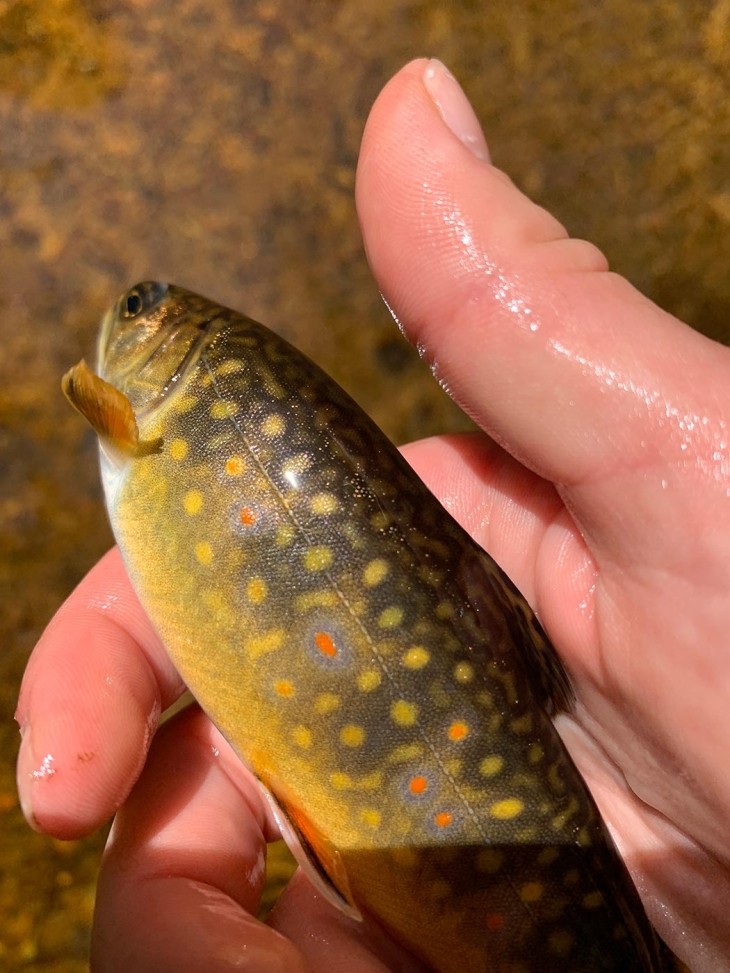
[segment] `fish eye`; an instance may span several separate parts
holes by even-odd
[[[117,306],[119,315],[127,320],[134,319],[153,310],[164,298],[168,291],[168,284],[152,281],[145,281],[136,285],[126,292],[120,299]]]
[[[125,316],[130,317],[134,317],[138,315],[143,308],[144,303],[142,297],[136,289],[128,293],[125,300]]]

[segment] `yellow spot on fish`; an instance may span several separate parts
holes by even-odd
[[[417,759],[423,755],[423,745],[414,742],[414,743],[403,744],[399,745],[392,750],[388,758],[389,762],[394,763],[406,762]]]
[[[209,412],[211,419],[220,420],[232,417],[236,415],[240,408],[239,404],[235,402],[231,402],[223,400],[217,400],[210,408]]]
[[[182,461],[188,455],[188,444],[184,439],[176,438],[170,444],[170,454],[172,458],[177,461]]]
[[[317,515],[325,515],[335,513],[339,508],[339,502],[335,496],[331,493],[325,492],[321,492],[313,496],[310,502],[310,508],[312,512]]]
[[[304,553],[304,565],[307,570],[313,572],[327,569],[333,563],[333,553],[330,547],[324,546],[312,546]]]
[[[531,731],[533,723],[532,715],[529,713],[525,713],[525,714],[515,719],[510,722],[510,728],[516,733],[521,734],[525,734]]]
[[[337,790],[347,790],[352,788],[353,784],[353,780],[349,774],[341,772],[335,772],[330,775],[329,779],[331,786]]]
[[[438,618],[443,619],[447,619],[452,617],[454,613],[454,607],[450,602],[442,601],[436,607],[435,613]]]
[[[408,668],[414,670],[419,670],[426,666],[430,660],[430,654],[428,650],[422,646],[418,645],[410,647],[403,657],[403,664]]]
[[[454,677],[457,682],[461,684],[466,684],[472,681],[474,677],[474,670],[472,665],[467,662],[459,662],[454,669]]]
[[[496,819],[501,820],[509,820],[518,816],[524,809],[524,804],[521,799],[515,797],[504,799],[496,802],[491,805],[489,809],[490,815]]]
[[[178,413],[186,413],[196,406],[198,402],[198,397],[191,395],[184,395],[186,396],[181,396],[175,400],[175,407]]]
[[[202,510],[203,504],[203,495],[200,490],[192,489],[185,494],[183,500],[183,506],[186,513],[192,516],[197,515]]]
[[[264,436],[271,437],[276,437],[282,435],[286,428],[286,424],[283,418],[277,414],[273,413],[265,418],[261,425],[261,432]]]
[[[281,648],[284,641],[285,633],[282,628],[276,628],[248,640],[243,644],[246,650],[252,659],[256,659],[263,655]]]
[[[401,622],[404,614],[402,609],[398,606],[390,606],[383,610],[379,616],[378,623],[381,628],[389,629],[397,627]]]
[[[538,864],[546,866],[551,864],[558,859],[559,855],[558,849],[554,847],[547,847],[541,851],[537,857]]]
[[[330,607],[336,604],[339,600],[336,592],[330,589],[323,589],[317,591],[307,592],[297,597],[295,603],[296,608],[298,612],[306,611],[314,607]]]
[[[340,698],[336,695],[332,693],[321,693],[316,698],[314,702],[314,708],[317,713],[321,715],[326,715],[338,709],[341,703]]]
[[[449,739],[455,742],[459,742],[467,737],[469,733],[469,725],[462,721],[454,721],[449,727],[447,733]]]
[[[260,577],[254,577],[247,582],[246,590],[246,594],[249,600],[254,604],[258,604],[264,601],[268,593],[268,587],[266,581]]]
[[[382,817],[381,812],[376,809],[370,808],[363,808],[360,814],[361,821],[371,827],[376,828],[380,826]]]
[[[420,579],[434,587],[441,584],[443,577],[443,573],[429,566],[421,566],[418,571],[418,575]]]
[[[570,795],[568,806],[563,811],[556,815],[551,820],[551,825],[556,830],[561,830],[573,815],[580,810],[580,806],[574,795]],[[576,837],[580,844],[580,832]]]
[[[539,882],[527,882],[519,890],[520,899],[525,903],[533,903],[542,898],[544,891],[543,885]]]
[[[363,579],[366,586],[371,587],[376,586],[384,580],[390,570],[388,564],[384,559],[376,558],[367,565],[363,573]]]
[[[392,859],[399,865],[406,867],[415,867],[419,861],[419,855],[415,848],[408,846],[392,848],[390,852]]]
[[[571,951],[574,941],[573,935],[566,929],[553,931],[548,937],[548,948],[551,953],[563,957],[567,956]]]
[[[446,828],[452,823],[453,819],[452,813],[448,811],[440,811],[434,817],[434,822],[438,828]]]
[[[369,692],[375,690],[380,686],[382,679],[381,673],[377,670],[373,669],[367,669],[358,674],[357,679],[357,684],[359,689],[364,692]]]
[[[403,700],[398,700],[392,704],[390,711],[391,716],[394,722],[401,726],[411,726],[416,722],[418,714],[418,707],[413,703]]]
[[[340,730],[339,738],[343,745],[350,747],[359,747],[363,742],[365,738],[365,731],[363,727],[355,724],[347,724]]]
[[[223,377],[227,375],[242,371],[243,369],[243,364],[240,360],[234,359],[228,359],[219,365],[215,370],[216,376]]]
[[[295,688],[292,682],[288,680],[279,680],[274,684],[275,692],[280,696],[284,698],[290,698],[295,695]]]
[[[541,744],[537,743],[531,743],[528,748],[528,762],[533,765],[539,763],[544,757],[544,750]]]
[[[245,460],[239,455],[232,455],[226,460],[224,468],[227,475],[234,477],[242,475],[245,470],[246,466]]]
[[[288,522],[280,525],[277,530],[276,537],[276,544],[280,547],[286,547],[294,540],[296,533],[294,526]]]
[[[311,747],[312,743],[312,733],[310,729],[302,725],[298,725],[293,728],[292,733],[292,738],[295,744],[303,749],[307,749]]]
[[[504,765],[504,759],[498,755],[491,755],[482,759],[479,766],[479,770],[480,774],[486,777],[490,777],[494,776],[500,772]]]
[[[451,887],[448,882],[442,879],[437,879],[430,883],[429,883],[425,890],[427,897],[432,900],[439,901],[448,898],[451,894]]]
[[[207,566],[211,564],[213,559],[213,552],[210,543],[202,541],[196,544],[194,549],[196,558],[200,564]]]
[[[289,480],[294,477],[306,471],[311,464],[311,457],[306,453],[300,453],[288,458],[282,468],[282,473],[285,479]]]
[[[494,874],[498,872],[504,863],[504,853],[493,848],[485,847],[478,852],[476,860],[476,866],[479,871],[489,874]]]
[[[271,375],[267,373],[263,380],[266,391],[269,395],[275,398],[283,398],[285,394],[285,391],[279,383],[275,381]]]
[[[380,510],[371,517],[371,525],[377,530],[383,530],[388,527],[391,521],[390,515]]]
[[[603,895],[598,891],[593,891],[588,893],[583,897],[582,902],[583,907],[588,910],[599,908],[603,902]]]
[[[318,430],[327,426],[331,420],[337,416],[340,412],[334,406],[328,405],[324,405],[315,410],[315,426]]]
[[[219,591],[213,590],[209,590],[200,592],[201,600],[208,610],[215,613],[221,617],[230,614],[228,599]]]
[[[226,426],[223,430],[210,437],[207,444],[210,452],[218,453],[229,446],[235,435],[235,429],[231,426]]]

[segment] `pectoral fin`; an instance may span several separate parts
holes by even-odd
[[[92,372],[83,359],[62,377],[62,390],[70,403],[90,424],[102,440],[126,456],[135,458],[159,452],[162,446],[162,439],[140,440],[136,418],[130,401],[122,392]]]
[[[352,898],[344,862],[338,849],[307,816],[300,808],[288,801],[279,793],[277,797],[260,781],[265,795],[271,806],[283,837],[291,852],[317,890],[326,898],[347,915],[359,920],[363,917]]]

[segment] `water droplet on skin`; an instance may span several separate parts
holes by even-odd
[[[36,780],[50,777],[56,774],[56,770],[52,765],[55,759],[52,754],[48,753],[42,758],[40,766],[38,769],[32,771],[30,776]]]

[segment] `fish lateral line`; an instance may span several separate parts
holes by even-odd
[[[73,408],[87,420],[100,439],[127,458],[140,458],[161,452],[163,441],[162,437],[146,440],[140,439],[137,421],[131,402],[120,390],[94,373],[82,359],[62,377],[61,386],[63,393]]]

